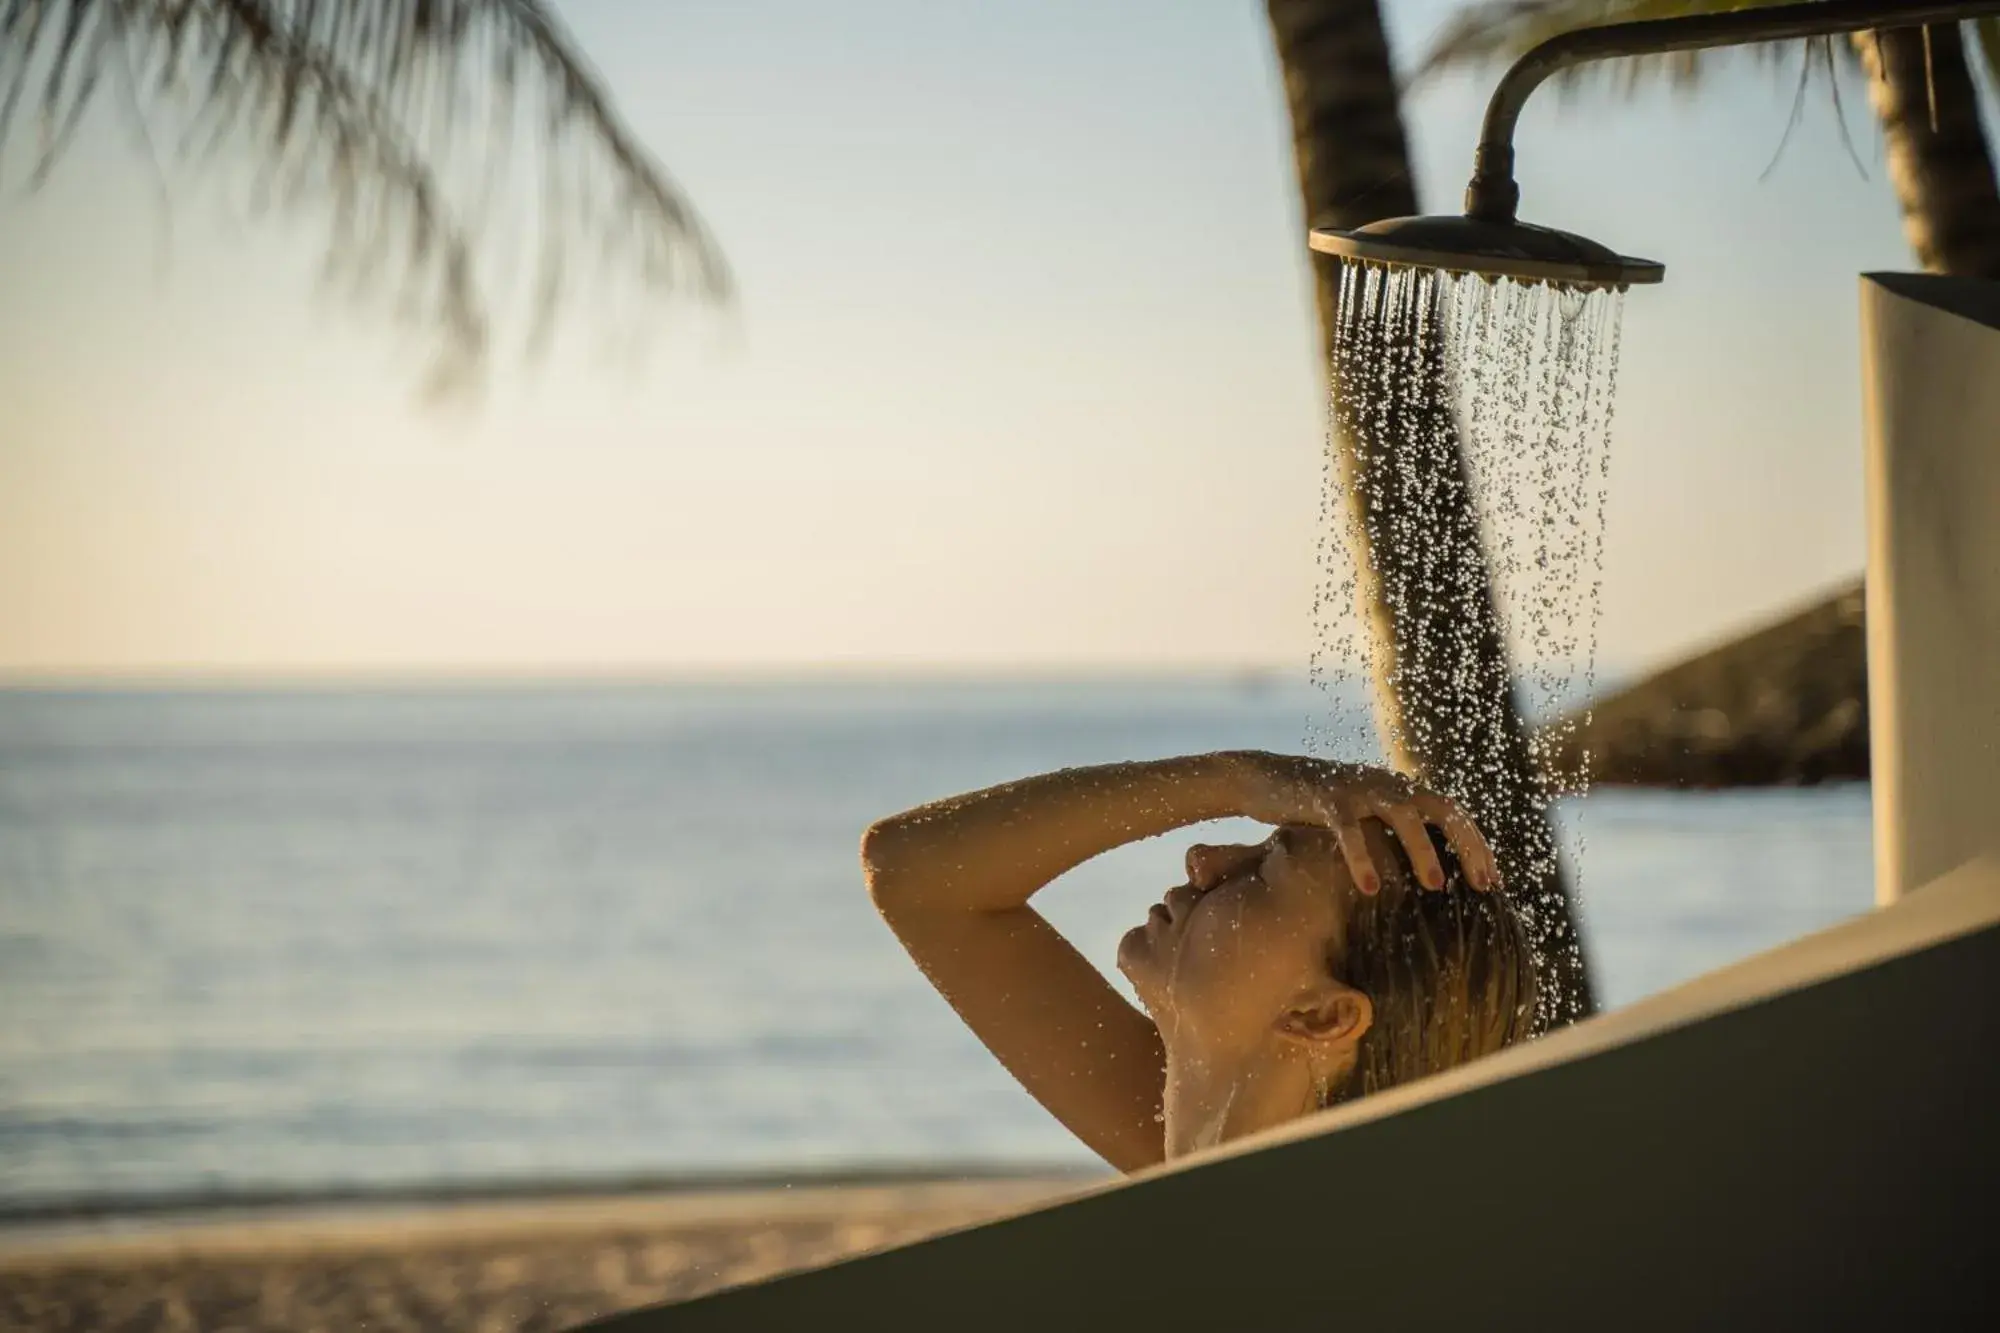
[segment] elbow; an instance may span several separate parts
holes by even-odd
[[[906,902],[907,894],[903,886],[905,877],[898,872],[896,850],[896,828],[893,819],[883,819],[869,826],[863,833],[860,844],[860,857],[865,884],[871,901],[880,913],[886,916]]]

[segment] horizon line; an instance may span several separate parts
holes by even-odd
[[[845,684],[916,682],[944,684],[995,684],[1151,682],[1314,686],[1309,667],[1300,663],[1223,663],[1063,662],[1059,663],[886,662],[811,662],[596,667],[558,666],[278,667],[100,667],[23,671],[0,669],[0,693],[240,690],[310,688],[410,689]],[[1625,668],[1599,662],[1590,670],[1599,683],[1628,674]],[[1367,683],[1367,671],[1329,672],[1331,681]]]

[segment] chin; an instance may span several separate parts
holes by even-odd
[[[1129,980],[1132,966],[1150,958],[1151,952],[1151,942],[1147,926],[1142,924],[1127,931],[1120,939],[1116,952],[1116,962],[1120,971],[1126,974]]]

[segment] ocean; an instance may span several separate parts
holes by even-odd
[[[946,794],[1065,765],[1227,748],[1295,749],[1327,704],[1302,683],[1245,680],[935,681],[113,691],[0,691],[0,1216],[66,1206],[113,1208],[175,1199],[905,1168],[1089,1167],[1094,1160],[1013,1084],[921,979],[865,899],[855,847],[873,818]],[[1561,809],[1602,997],[1615,1006],[1868,908],[1872,874],[1866,787],[1730,793],[1597,791]],[[1126,848],[1076,870],[1037,901],[1107,971],[1117,938],[1178,875],[1184,835]],[[1201,836],[1256,836],[1249,824]]]

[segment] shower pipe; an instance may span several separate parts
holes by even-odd
[[[1507,70],[1489,100],[1465,202],[1465,216],[1484,222],[1512,224],[1516,219],[1520,191],[1513,175],[1515,126],[1528,98],[1547,78],[1577,65],[1598,60],[1874,30],[1896,30],[2000,15],[2000,0],[1960,0],[1956,3],[1897,3],[1893,0],[1815,0],[1804,3],[1681,18],[1637,21],[1576,29],[1549,39],[1526,52]]]

